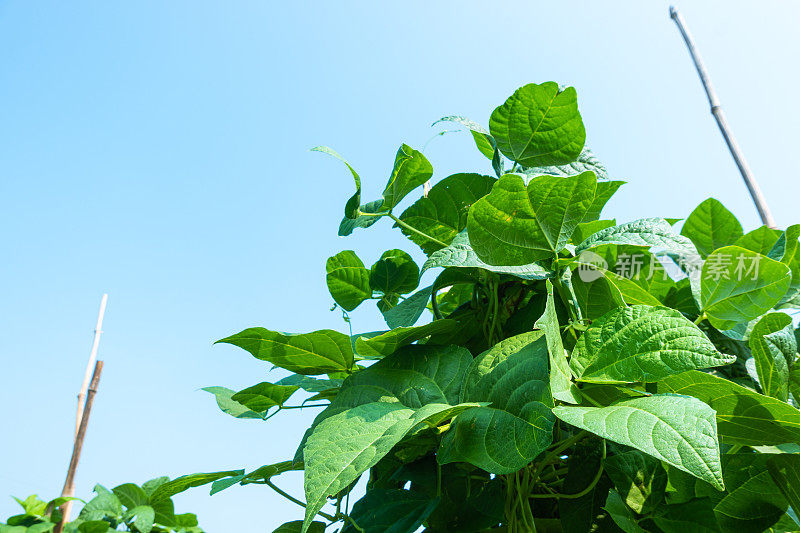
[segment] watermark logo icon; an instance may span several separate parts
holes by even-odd
[[[584,282],[589,283],[603,277],[603,272],[608,270],[609,266],[607,261],[600,255],[590,251],[584,251],[577,257],[578,263],[577,272],[580,279]]]

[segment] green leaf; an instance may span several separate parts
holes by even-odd
[[[626,505],[619,493],[611,489],[608,495],[604,508],[617,526],[626,533],[646,533],[646,531],[640,527],[633,513]]]
[[[431,297],[433,286],[431,285],[418,291],[387,311],[383,312],[384,319],[390,328],[404,327],[413,326],[419,319],[426,308]]]
[[[369,280],[370,271],[365,268],[363,263],[356,253],[350,250],[345,250],[329,258],[326,263],[326,281],[328,289],[335,302],[346,311],[351,311],[364,301],[372,296]]]
[[[432,499],[422,493],[395,489],[374,489],[367,492],[365,496],[355,503],[349,517],[366,533],[414,533],[434,510],[439,503],[439,499]],[[347,521],[341,533],[354,533],[358,531]]]
[[[471,134],[479,151],[486,157],[492,161],[496,148],[496,143],[489,133],[484,127],[468,118],[460,116],[453,115],[443,117],[432,124],[432,127],[441,122],[451,122],[466,127]]]
[[[277,385],[292,386],[298,387],[308,392],[317,393],[341,387],[343,380],[341,379],[322,379],[296,374],[283,378],[276,383]]]
[[[789,385],[789,364],[794,361],[797,354],[797,342],[795,337],[792,319],[789,315],[782,313],[767,313],[755,325],[750,334],[748,342],[753,354],[760,385],[765,394],[776,398],[782,401],[788,401]]]
[[[291,521],[283,524],[273,531],[273,533],[300,533],[303,529],[303,521]],[[309,533],[324,533],[326,526],[325,522],[314,521],[309,524],[307,531]]]
[[[530,177],[542,175],[569,176],[580,174],[586,172],[594,172],[599,179],[607,179],[609,176],[607,170],[590,149],[584,147],[577,159],[571,162],[561,165],[530,167],[525,167],[519,172]],[[624,182],[615,182],[620,184]]]
[[[605,470],[613,482],[626,505],[639,514],[646,514],[653,510],[663,501],[667,482],[667,474],[659,461],[648,455],[642,453],[637,450],[632,450],[611,456],[605,459],[604,464]]]
[[[481,261],[498,265],[522,265],[553,257],[567,245],[578,223],[582,222],[594,199],[597,178],[591,171],[576,176],[562,177],[545,175],[532,179],[526,187],[521,177],[513,174],[503,175],[493,187],[490,193],[473,204],[469,212],[467,228],[471,245]]]
[[[79,515],[81,519],[88,521],[99,520],[106,516],[119,517],[122,513],[122,505],[117,496],[100,484],[94,486],[94,491],[97,495],[84,506]]]
[[[598,181],[594,198],[590,207],[584,216],[582,223],[595,221],[599,218],[602,211],[606,204],[619,188],[627,182],[621,181]],[[602,177],[601,174],[597,174],[598,178]]]
[[[466,228],[468,211],[473,203],[489,193],[493,185],[497,180],[493,177],[476,174],[459,173],[445,178],[432,187],[426,197],[422,197],[404,211],[400,217],[403,222],[431,237],[446,244],[450,244],[457,235]],[[416,233],[408,231],[405,227],[399,226],[402,232],[428,255],[442,248],[441,245]]]
[[[514,472],[529,463],[551,444],[554,419],[549,409],[554,405],[549,389],[547,344],[541,332],[529,332],[504,340],[475,358],[465,378],[460,402],[491,402],[491,406],[468,409],[457,416],[443,440],[437,458],[443,464],[456,461],[467,462],[494,474],[504,474]]]
[[[109,533],[115,531],[115,529],[110,528],[108,522],[101,520],[91,520],[79,524],[77,529],[82,533]],[[27,531],[30,531],[30,527]]]
[[[507,157],[525,167],[559,165],[572,162],[580,155],[585,141],[585,129],[578,109],[576,91],[572,86],[560,91],[558,84],[551,82],[540,84],[529,84],[520,88],[501,106],[495,109],[491,115],[489,128],[499,150]]]
[[[112,490],[124,507],[131,509],[135,507],[146,505],[149,501],[147,493],[140,487],[132,483],[126,483],[113,488]]]
[[[420,273],[419,268],[409,254],[401,250],[393,249],[383,253],[378,261],[373,264],[369,272],[369,284],[374,291],[379,291],[385,295],[394,294],[407,294],[418,287]]]
[[[449,246],[433,253],[423,265],[421,272],[423,273],[430,268],[442,267],[447,268],[481,268],[492,272],[511,275],[522,279],[533,280],[545,279],[554,275],[552,271],[537,263],[518,266],[498,266],[490,265],[480,260],[472,248],[466,230],[457,235]]]
[[[725,379],[697,371],[691,371],[668,377],[658,382],[658,391],[691,395],[703,401],[716,411],[719,434],[726,443],[744,445],[776,445],[800,441],[800,411],[788,404],[773,398],[765,396]]]
[[[694,397],[674,395],[655,395],[621,401],[608,407],[557,406],[552,412],[563,421],[618,443],[633,447],[708,482],[720,490],[724,488],[720,461],[715,412],[707,405]]]
[[[48,503],[38,498],[39,497],[35,494],[30,495],[24,500],[14,497],[14,500],[22,507],[26,514],[31,515],[40,516],[44,515],[48,506]]]
[[[425,325],[413,327],[399,327],[370,338],[361,336],[355,340],[355,351],[363,358],[380,358],[391,354],[402,347],[432,335],[452,330],[458,324],[455,320],[435,320],[435,321]]]
[[[794,511],[795,515],[800,514],[800,457],[796,454],[781,454],[774,456],[767,460],[767,467],[773,481]]]
[[[627,382],[655,382],[666,376],[692,369],[715,367],[735,362],[737,357],[720,353],[696,325],[687,319],[678,311],[664,307],[637,305],[613,310],[594,322],[581,337],[576,345],[571,358],[571,368],[578,379],[582,381],[622,383]]]
[[[434,172],[430,163],[423,154],[403,143],[397,152],[393,170],[383,193],[384,209],[391,210],[409,193],[429,180]]]
[[[246,419],[263,419],[266,413],[262,412],[256,412],[244,405],[236,401],[232,398],[237,392],[224,387],[216,386],[202,388],[201,389],[214,395],[220,409],[225,413],[235,418]]]
[[[340,492],[373,466],[395,446],[417,422],[413,417],[414,411],[397,403],[373,402],[355,407],[323,420],[309,437],[304,447],[306,510],[303,532],[307,529],[316,513],[325,505],[327,498]]]
[[[553,398],[569,403],[580,403],[580,393],[577,388],[572,382],[572,375],[566,353],[563,346],[558,319],[555,307],[552,282],[546,280],[547,298],[545,310],[541,317],[535,322],[534,327],[543,331],[546,339],[549,356],[550,378],[550,387]]]
[[[701,256],[706,257],[715,250],[724,246],[732,244],[743,236],[743,230],[741,225],[734,215],[720,202],[713,198],[709,198],[700,204],[689,216],[682,227],[681,234],[691,239]]]
[[[616,225],[616,220],[596,220],[589,222],[583,222],[577,225],[572,237],[573,244],[579,244],[595,233],[602,230]]]
[[[719,533],[720,529],[713,511],[713,504],[709,498],[698,498],[686,502],[662,506],[659,510],[659,514],[653,517],[653,522],[666,533]]]
[[[257,327],[246,329],[239,333],[216,342],[235,345],[249,352],[257,359],[269,361],[275,365],[295,373],[307,375],[315,375],[334,372],[349,371],[353,365],[353,353],[349,337],[339,332],[327,329],[304,334],[286,334]]]
[[[649,218],[638,220],[608,228],[597,232],[577,246],[575,252],[576,256],[589,249],[608,244],[641,246],[646,248],[655,247],[660,248],[668,252],[677,254],[684,257],[696,257],[697,253],[693,244],[688,238],[674,233],[671,225],[665,220],[661,218]]]
[[[232,470],[209,473],[198,473],[181,476],[165,483],[158,487],[151,496],[149,500],[151,504],[168,499],[175,495],[185,491],[189,489],[211,483],[219,479],[228,477],[241,475],[245,470]]]
[[[133,517],[133,524],[137,531],[141,533],[149,533],[153,528],[155,517],[155,512],[154,508],[148,505],[139,505],[128,510],[125,514],[125,519],[130,521]]]
[[[777,522],[787,509],[786,501],[774,483],[768,470],[752,477],[726,495],[714,508],[719,523],[723,531],[741,533],[760,533]]]
[[[388,209],[384,207],[384,199],[379,199],[360,206],[358,211],[358,215],[354,220],[346,217],[341,221],[338,232],[338,236],[349,236],[357,228],[367,228],[371,226],[388,213]]]
[[[767,255],[776,243],[781,235],[780,231],[766,226],[762,226],[749,232],[737,240],[734,245],[747,249],[762,255]]]
[[[262,382],[242,390],[231,396],[233,400],[256,412],[263,412],[274,406],[282,406],[299,387],[275,384],[267,382]]]
[[[318,146],[310,149],[312,151],[316,151],[328,154],[338,159],[344,163],[350,171],[355,181],[356,191],[352,197],[347,202],[344,211],[346,219],[356,219],[358,216],[358,212],[361,200],[361,180],[358,174],[346,160],[334,150],[326,146]]]
[[[739,323],[751,320],[765,313],[778,303],[787,291],[791,280],[791,272],[787,266],[764,256],[738,246],[727,246],[716,250],[708,256],[702,267],[701,275],[700,306],[707,315],[710,323],[719,330],[730,330]]]
[[[169,476],[159,476],[161,477],[154,478],[143,483],[141,487],[145,493],[148,499],[149,499],[153,492],[161,485],[169,481]]]

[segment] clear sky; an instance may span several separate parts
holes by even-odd
[[[60,492],[71,448],[75,404],[102,292],[110,295],[100,353],[106,365],[78,472],[78,494],[87,497],[96,481],[107,486],[159,476],[257,466],[290,458],[312,414],[280,413],[267,424],[228,418],[200,388],[217,384],[237,389],[282,376],[238,349],[211,342],[252,325],[297,332],[346,327],[331,306],[324,279],[325,258],[342,249],[355,249],[370,265],[385,248],[402,247],[421,259],[420,251],[385,223],[342,240],[335,233],[353,180],[338,162],[307,148],[329,144],[350,160],[365,181],[365,200],[379,196],[401,141],[421,149],[434,133],[429,125],[443,115],[461,114],[487,125],[490,111],[522,84],[552,80],[576,86],[589,144],[616,178],[628,181],[607,208],[620,222],[648,216],[684,217],[701,201],[713,194],[737,214],[748,229],[757,226],[757,215],[716,127],[686,50],[663,1],[595,2],[281,2],[0,0],[0,358],[0,518],[16,511],[9,495],[53,497]],[[781,227],[799,221],[797,155],[800,114],[797,104],[800,4],[786,1],[694,1],[681,4],[739,141]],[[196,512],[207,532],[268,531],[303,511],[262,486],[236,487],[210,498],[205,487],[176,497],[178,512]],[[492,172],[464,132],[433,139],[425,151],[440,178],[457,171]],[[366,304],[353,315],[355,331],[369,331],[383,327],[375,308]],[[277,479],[290,493],[302,494],[301,474]]]

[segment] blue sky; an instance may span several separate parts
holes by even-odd
[[[379,196],[401,141],[420,149],[437,130],[428,126],[443,115],[460,114],[486,124],[491,111],[523,83],[553,80],[577,87],[589,144],[616,178],[628,181],[607,208],[620,221],[649,216],[685,217],[701,200],[714,195],[738,215],[747,229],[758,225],[757,215],[709,112],[701,86],[664,2],[464,2],[344,3],[170,1],[105,2],[0,0],[0,225],[2,236],[0,334],[0,518],[16,511],[10,495],[58,495],[71,449],[75,394],[81,382],[100,296],[110,293],[100,355],[107,362],[78,473],[78,495],[89,496],[96,481],[107,486],[159,476],[257,466],[290,458],[313,412],[280,414],[265,424],[228,418],[200,388],[215,384],[237,389],[282,376],[242,351],[211,342],[252,325],[291,332],[345,327],[324,286],[324,259],[342,249],[355,249],[369,265],[384,249],[400,247],[421,258],[418,248],[383,223],[343,240],[335,235],[345,199],[352,193],[351,177],[337,161],[306,150],[318,144],[329,144],[350,160],[365,181],[365,199]],[[735,132],[780,226],[797,222],[798,175],[791,162],[797,150],[800,113],[796,104],[799,5],[783,1],[739,2],[692,1],[682,6]],[[284,521],[302,517],[302,510],[262,487],[250,485],[209,497],[203,488],[176,497],[178,512],[196,511],[207,532],[269,531]],[[464,132],[434,138],[425,148],[438,179],[457,171],[491,171]],[[354,330],[371,331],[384,325],[374,307],[366,304],[353,314]],[[278,479],[296,496],[302,493],[301,474]]]

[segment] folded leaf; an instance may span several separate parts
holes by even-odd
[[[788,401],[789,385],[789,365],[797,355],[797,342],[795,337],[792,319],[789,315],[782,313],[768,313],[757,322],[750,333],[748,342],[753,354],[759,383],[765,395],[774,397],[782,401]]]
[[[714,410],[694,397],[674,395],[653,395],[619,402],[606,407],[557,406],[552,412],[563,421],[618,443],[633,447],[708,482],[720,490],[724,489]]]
[[[344,217],[340,224],[338,232],[338,236],[349,236],[357,228],[367,228],[373,225],[388,212],[388,208],[384,208],[384,199],[379,199],[360,206],[356,218],[352,219]]]
[[[572,382],[572,375],[566,353],[563,346],[558,319],[555,307],[552,282],[546,280],[547,298],[545,311],[533,326],[544,332],[548,348],[550,373],[550,387],[553,398],[569,403],[581,403],[579,390]]]
[[[346,160],[334,150],[326,146],[318,146],[311,149],[311,151],[318,151],[332,156],[343,162],[347,167],[351,173],[355,181],[356,191],[352,197],[347,201],[344,212],[347,219],[356,219],[358,215],[358,212],[361,200],[361,180],[358,174]]]
[[[401,327],[390,330],[370,338],[363,336],[356,339],[355,346],[357,353],[364,358],[380,358],[391,354],[400,348],[434,334],[445,332],[451,330],[458,324],[455,320],[435,320],[435,321],[425,325],[413,327]]]
[[[274,384],[267,382],[262,382],[242,390],[233,395],[231,399],[257,412],[263,412],[274,406],[282,406],[292,395],[299,387],[293,386]]]

